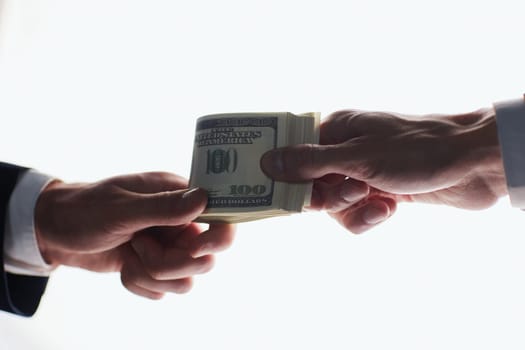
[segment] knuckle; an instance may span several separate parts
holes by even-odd
[[[163,265],[158,259],[151,259],[150,261],[146,262],[144,262],[144,268],[146,272],[152,279],[157,280],[163,280],[166,275],[165,267]]]
[[[341,110],[334,112],[327,117],[326,120],[332,122],[349,118],[360,112],[350,109],[343,109],[345,110]]]
[[[122,268],[121,270],[120,277],[122,283],[126,288],[130,285],[135,283],[137,279],[137,275],[129,266],[125,264]]]
[[[136,238],[132,241],[132,245],[140,263],[147,269],[155,268],[159,263],[159,258],[163,258],[163,252],[158,242],[151,237],[146,235],[143,235]]]
[[[339,144],[351,138],[357,137],[366,133],[368,122],[368,112],[366,112],[355,110],[341,110],[330,115],[321,123],[320,130],[320,144]]]
[[[130,287],[133,283],[130,275],[123,271],[122,270],[120,277],[122,285],[128,289],[130,288]]]
[[[367,119],[368,119],[374,115],[370,112],[358,111],[353,111],[350,113],[346,114],[343,120],[341,121],[345,124],[341,125],[341,127],[345,127],[349,130],[355,130],[361,132],[363,128],[362,126],[366,124]]]
[[[148,274],[152,279],[157,280],[161,280],[165,278],[166,274],[166,273],[163,268],[157,267],[153,267],[149,266],[151,267],[146,267],[146,270]]]

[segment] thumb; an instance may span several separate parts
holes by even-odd
[[[124,223],[132,226],[136,230],[154,226],[173,226],[186,224],[191,222],[204,211],[207,203],[207,194],[205,190],[198,188],[192,189],[161,192],[149,194],[145,194],[133,193],[122,211],[122,219]]]
[[[292,182],[316,179],[328,174],[336,173],[358,179],[361,178],[355,169],[357,159],[353,159],[349,147],[340,145],[322,145],[304,144],[275,149],[269,151],[262,156],[260,164],[263,171],[270,177],[279,181],[288,181]]]

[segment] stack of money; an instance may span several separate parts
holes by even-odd
[[[265,175],[260,167],[260,160],[263,154],[271,149],[298,144],[313,144],[319,142],[319,131],[320,113],[309,113],[297,115],[286,112],[281,113],[240,113],[207,115],[197,120],[190,180],[190,186],[203,188],[208,191],[209,198],[206,211],[196,220],[202,222],[223,222],[236,223],[299,212],[310,203],[312,183],[304,183],[294,184],[275,181]]]

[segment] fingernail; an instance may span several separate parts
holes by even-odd
[[[283,172],[284,168],[283,161],[282,152],[275,150],[267,152],[262,156],[261,161],[261,167],[264,172],[268,174],[278,174]]]
[[[182,196],[182,198],[188,198],[195,194],[199,189],[198,187],[196,188],[194,188],[186,190],[186,191]]]
[[[206,191],[202,189],[197,187],[197,188],[188,189],[187,191],[182,194],[182,198],[184,201],[189,203],[194,202],[201,202],[205,200],[206,200],[207,195]]]
[[[352,183],[347,183],[342,187],[340,195],[346,202],[353,203],[358,201],[366,197],[369,193],[369,186],[364,183],[359,183],[354,182]]]
[[[370,206],[370,207],[366,209],[362,217],[365,222],[366,223],[370,225],[378,224],[388,218],[388,209],[376,207],[374,206]]]
[[[208,198],[207,193],[204,189],[200,188],[192,188],[185,191],[177,202],[176,206],[176,210],[179,210],[183,212],[191,212],[196,215],[199,213],[194,210],[198,210],[200,212],[206,208]]]

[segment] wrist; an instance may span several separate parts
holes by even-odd
[[[462,155],[460,159],[469,173],[477,176],[485,181],[487,186],[491,188],[492,192],[499,197],[503,196],[507,194],[501,151],[498,136],[495,113],[492,108],[488,108],[473,112],[470,122],[466,123],[466,119],[462,116],[461,123],[458,127],[460,131],[458,134],[459,140],[459,148]]]
[[[52,182],[44,188],[37,201],[35,208],[34,226],[37,243],[42,257],[46,263],[55,267],[63,263],[60,257],[64,255],[60,248],[60,245],[56,243],[60,225],[60,221],[65,219],[56,213],[61,212],[60,207],[61,198],[68,192],[71,186],[61,181],[57,180]]]

